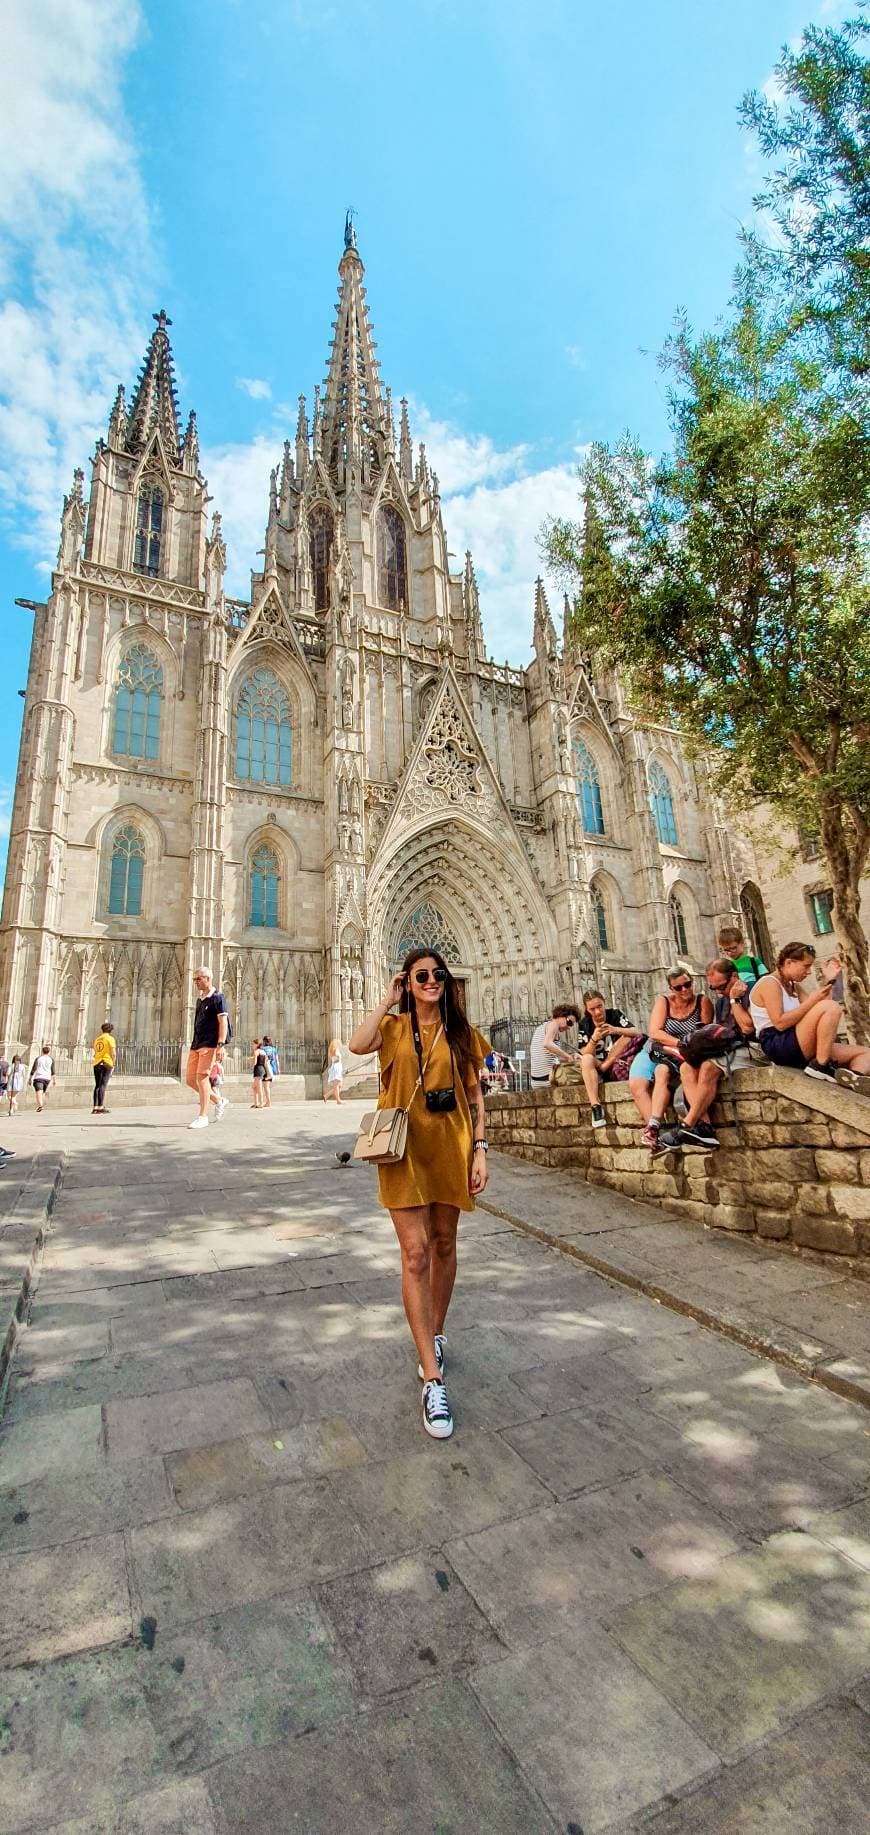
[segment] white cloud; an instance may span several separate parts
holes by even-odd
[[[75,465],[83,462],[104,426],[117,382],[134,374],[142,355],[156,264],[149,212],[132,135],[125,119],[120,87],[123,65],[142,29],[138,0],[8,0],[4,10],[4,54],[15,81],[8,82],[0,122],[0,272],[7,297],[0,311],[0,502],[5,520],[25,531],[14,538],[45,560],[56,546],[61,499]]]
[[[561,604],[561,591],[543,568],[538,544],[541,525],[549,515],[574,518],[579,516],[579,484],[576,465],[561,465],[530,472],[502,485],[478,486],[466,494],[453,496],[443,507],[449,546],[456,551],[455,567],[467,547],[472,550],[480,591],[482,615],[488,647],[496,657],[519,665],[529,660],[534,606],[534,580],[542,574],[557,627]]]
[[[281,461],[282,437],[261,435],[251,442],[230,443],[202,451],[202,468],[207,480],[214,508],[221,513],[223,532],[227,547],[227,589],[231,596],[246,596],[250,592],[250,570],[261,565],[259,552],[264,548],[269,499],[269,478],[272,468]]]
[[[257,378],[238,378],[236,386],[254,400],[266,400],[271,398],[271,386],[266,380]]]
[[[437,472],[443,497],[488,480],[508,477],[519,468],[527,449],[522,445],[499,450],[486,434],[468,434],[451,423],[433,418],[424,404],[411,400],[409,404],[409,416],[412,436],[416,447],[420,442],[425,443],[430,470]]]

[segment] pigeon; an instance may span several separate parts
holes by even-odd
[[[350,1151],[336,1151],[335,1158],[338,1164],[342,1166],[347,1165],[350,1161],[352,1156]]]

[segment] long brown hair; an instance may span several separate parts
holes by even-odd
[[[461,1073],[464,1073],[473,1051],[471,1030],[464,1008],[461,991],[442,955],[434,948],[417,947],[408,952],[402,964],[402,973],[408,978],[415,964],[425,959],[431,959],[446,972],[442,986],[439,1000],[439,1012],[447,1041],[459,1063]],[[399,1012],[410,1012],[414,996],[408,981],[401,993]]]

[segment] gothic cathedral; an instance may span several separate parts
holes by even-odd
[[[396,438],[391,390],[381,383],[355,234],[348,224],[328,374],[271,479],[262,571],[252,573],[250,601],[227,598],[220,514],[209,517],[194,413],[181,434],[167,316],[160,312],[130,404],[121,387],[96,449],[87,504],[80,470],[64,503],[60,545],[48,603],[36,606],[0,938],[0,1017],[8,1051],[48,1039],[61,1054],[92,1039],[109,1010],[123,1041],[187,1041],[195,965],[208,962],[227,995],[240,1041],[264,1030],[319,1064],[325,1038],[348,1035],[409,945],[435,943],[464,982],[469,1013],[484,1026],[503,1015],[537,1016],[593,981],[642,1021],[665,964],[677,957],[698,966],[713,952],[715,922],[740,910],[763,925],[701,771],[687,762],[671,730],[639,728],[614,681],[581,652],[567,627],[560,644],[540,581],[534,596],[533,659],[524,670],[495,663],[487,654],[473,560],[451,573],[437,477],[414,447],[404,399]]]

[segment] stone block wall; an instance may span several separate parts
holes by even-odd
[[[572,1086],[496,1096],[487,1102],[487,1135],[493,1146],[537,1164],[574,1171],[583,1179],[660,1206],[699,1225],[744,1232],[821,1251],[870,1259],[870,1099],[808,1078],[801,1072],[760,1065],[735,1074],[732,1094],[726,1088],[711,1112],[721,1146],[708,1152],[692,1148],[654,1158],[640,1143],[641,1122],[626,1085],[609,1085],[604,1093],[607,1128],[593,1130],[584,1089]]]

